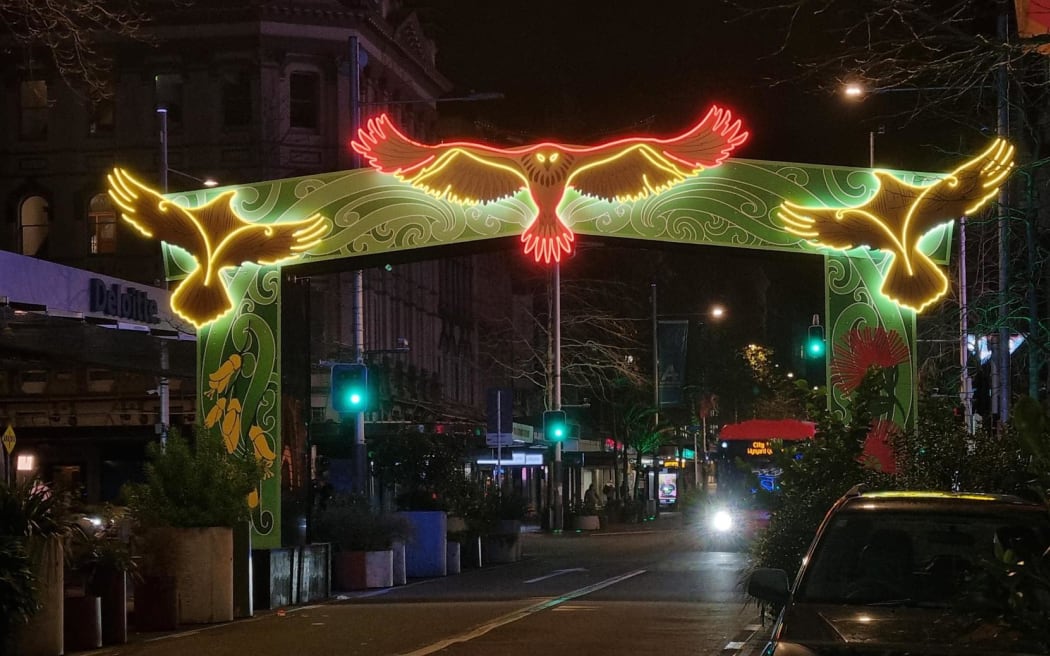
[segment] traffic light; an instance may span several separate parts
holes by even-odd
[[[347,364],[333,364],[331,371],[331,392],[332,406],[335,411],[341,413],[355,413],[367,410],[370,404],[368,385],[367,366],[362,363],[349,363]]]
[[[812,359],[818,359],[824,357],[826,348],[823,325],[822,327],[819,322],[819,315],[813,315],[813,323],[808,328],[808,332],[805,350],[806,357]]]
[[[549,441],[556,442],[564,441],[568,435],[569,431],[565,411],[545,411],[543,415],[543,424],[544,438]]]

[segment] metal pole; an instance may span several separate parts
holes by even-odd
[[[1010,390],[1010,361],[1009,344],[1010,332],[1008,324],[1009,248],[1009,228],[1006,214],[1008,210],[1009,198],[1008,184],[1004,182],[999,188],[998,245],[998,350],[994,355],[998,371],[998,379],[995,394],[998,399],[998,419],[1001,426],[1009,420]],[[1007,138],[1009,134],[1009,105],[1008,72],[1006,62],[1002,61],[997,71],[997,132],[999,137]],[[998,36],[1001,43],[1006,44],[1008,37],[1008,14],[1002,9],[998,21]]]
[[[693,431],[693,441],[694,463],[694,488],[700,488],[700,454],[698,450],[698,443],[696,431]]]
[[[166,446],[170,422],[170,398],[169,381],[167,374],[170,367],[168,344],[166,338],[161,338],[160,345],[160,362],[161,374],[158,384],[158,395],[160,406],[160,445],[163,450]],[[161,107],[156,110],[160,121],[160,145],[161,149],[160,172],[160,177],[162,189],[165,195],[168,191],[168,113],[167,108]],[[168,286],[166,275],[165,276],[165,290]]]
[[[658,425],[659,421],[660,396],[659,393],[659,368],[658,345],[657,297],[657,287],[655,281],[651,286],[652,324],[653,372],[654,395],[653,400],[656,411],[654,414],[654,423]]]
[[[966,228],[966,216],[962,216],[959,221],[960,229],[960,251],[959,278],[960,300],[960,354],[961,376],[961,391],[960,396],[964,411],[964,416],[967,429],[972,435],[974,431],[973,412],[973,398],[972,381],[969,371],[968,322],[968,292]]]
[[[554,285],[553,296],[553,333],[554,337],[553,364],[553,402],[554,410],[560,410],[562,402],[561,387],[561,305],[560,282],[560,261],[556,261],[553,270]],[[552,530],[557,531],[562,531],[564,526],[562,455],[562,441],[555,441],[554,466],[554,518]]]
[[[497,405],[497,464],[496,476],[497,491],[500,496],[502,495],[502,486],[503,482],[502,473],[502,433],[501,429],[502,425],[502,390],[497,389],[496,393]]]
[[[363,494],[368,492],[367,477],[368,473],[365,434],[364,412],[356,412],[355,419],[354,458],[355,462],[355,490]],[[357,269],[354,273],[354,308],[353,317],[355,362],[364,363],[364,348],[363,303],[364,299],[363,286],[363,271]]]
[[[360,50],[357,36],[350,36],[348,40],[350,134],[355,138],[360,125]],[[363,494],[368,492],[367,478],[368,474],[364,413],[359,411],[355,416],[355,432],[353,452],[354,466],[354,490]],[[354,273],[354,294],[353,315],[354,349],[355,362],[364,363],[364,310],[363,271],[357,269]],[[360,166],[360,159],[354,151],[351,160],[353,169]]]
[[[875,131],[869,131],[869,166],[873,169],[875,165]]]

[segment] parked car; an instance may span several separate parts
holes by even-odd
[[[1004,495],[925,492],[867,492],[854,488],[831,507],[815,536],[792,588],[784,570],[756,569],[748,580],[748,594],[781,609],[763,656],[788,656],[886,654],[1046,654],[1048,634],[1008,612],[1009,587],[1026,574],[1024,568],[1044,567],[1050,542],[1050,514],[1045,506]],[[1029,589],[1045,609],[1050,605],[1049,590]]]

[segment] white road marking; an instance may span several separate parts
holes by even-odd
[[[504,625],[518,621],[527,617],[532,614],[558,606],[568,601],[597,591],[646,572],[643,568],[599,582],[510,613],[486,623],[464,633],[439,641],[402,655],[403,656],[425,656],[442,650],[456,643],[466,642],[482,636],[491,631]]]
[[[523,581],[523,583],[530,584],[562,575],[567,573],[578,572],[583,572],[587,571],[585,568],[580,567],[574,568],[556,570],[552,573],[547,575]]]
[[[736,651],[742,649],[746,643],[744,642],[728,642],[724,648],[724,650],[729,650]]]

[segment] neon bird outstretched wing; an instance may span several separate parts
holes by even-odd
[[[247,263],[273,264],[293,258],[317,244],[330,229],[329,222],[318,214],[300,221],[275,224],[255,224],[247,222],[237,214],[232,204],[236,191],[223,192],[204,205],[194,208],[185,208],[165,198],[137,180],[124,170],[118,168],[108,175],[110,197],[120,209],[122,218],[145,236],[155,238],[186,250],[198,265],[172,292],[171,308],[180,316],[199,326],[220,317],[234,307],[219,273],[222,269]]]
[[[351,142],[351,147],[378,171],[392,175],[437,197],[461,204],[479,204],[497,201],[514,195],[529,185],[515,159],[498,149],[465,142],[445,145],[427,145],[411,140],[394,126],[387,114],[368,120],[365,127],[358,131],[358,139]]]
[[[620,139],[589,147],[546,142],[506,150],[468,142],[428,145],[413,141],[396,129],[386,115],[369,120],[350,144],[375,170],[392,175],[437,197],[466,205],[494,202],[526,190],[536,209],[536,217],[521,234],[525,252],[547,263],[571,252],[574,236],[557,211],[567,189],[571,187],[583,194],[606,199],[632,200],[661,191],[706,168],[718,165],[749,137],[739,120],[733,120],[729,111],[714,106],[698,124],[681,135],[669,139],[641,138]]]
[[[587,149],[587,154],[580,159],[575,170],[569,177],[568,184],[582,194],[607,200],[630,201],[659,193],[707,168],[718,166],[749,138],[749,132],[743,130],[741,119],[733,120],[730,110],[715,106],[693,127],[682,134],[669,139],[633,138],[614,141]]]
[[[882,284],[882,294],[902,305],[919,311],[942,296],[948,289],[948,279],[938,266],[917,248],[921,238],[935,226],[976,211],[994,195],[1013,167],[1014,148],[1003,140],[999,139],[979,155],[958,167],[945,177],[925,186],[917,186],[904,183],[886,171],[873,171],[878,183],[874,196],[859,205],[840,208],[809,208],[785,200],[776,215],[788,231],[824,246],[842,250],[863,246],[890,251],[893,255]]]

